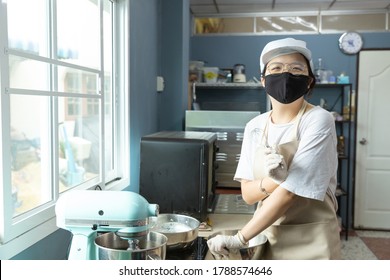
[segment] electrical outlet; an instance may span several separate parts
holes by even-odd
[[[160,76],[157,76],[157,92],[162,92],[164,89],[164,78]]]

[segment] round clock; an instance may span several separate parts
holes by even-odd
[[[363,40],[360,34],[356,32],[344,32],[339,39],[339,46],[342,51],[347,54],[355,54],[359,52],[362,49],[363,45]]]

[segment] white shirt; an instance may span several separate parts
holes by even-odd
[[[298,128],[298,140],[300,140],[298,148],[289,168],[288,177],[280,186],[297,195],[308,198],[323,200],[327,191],[331,196],[333,201],[336,201],[334,193],[335,193],[337,182],[337,168],[338,164],[337,151],[337,138],[334,119],[332,115],[327,111],[318,106],[308,111],[303,115]],[[239,163],[233,180],[239,181],[243,180],[254,180],[254,176],[253,167],[255,151],[261,140],[266,121],[268,121],[270,112],[266,112],[254,118],[246,124]],[[294,125],[294,121],[287,124],[274,124],[270,120],[268,131],[268,144],[271,146],[275,144],[281,144],[292,140],[291,136]]]

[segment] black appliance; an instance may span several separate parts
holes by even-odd
[[[215,190],[216,186],[215,173],[216,141],[217,137],[215,133],[207,132],[171,131],[163,131],[142,137],[141,141],[140,162],[140,194],[150,202],[158,204],[160,208],[160,213],[172,213],[188,215],[198,219],[202,222],[207,219],[207,214],[213,210],[215,199]]]
[[[219,148],[216,157],[218,168],[216,171],[216,178],[219,187],[231,187],[240,188],[240,183],[233,180],[240,157],[245,126],[249,121],[261,113],[257,111],[206,111],[203,110],[199,111],[186,111],[185,122],[185,131],[199,131],[217,133],[217,145]]]
[[[205,260],[208,250],[207,239],[203,237],[198,236],[194,241],[192,245],[186,248],[173,250],[167,250],[166,255],[166,260]]]

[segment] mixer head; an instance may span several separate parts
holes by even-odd
[[[125,238],[137,238],[146,235],[149,230],[149,217],[157,216],[159,212],[159,207],[155,204],[150,204],[140,195],[136,193],[127,191],[103,191],[81,190],[72,190],[62,195],[58,200],[56,206],[57,226],[74,232],[81,231],[88,229],[95,231],[118,231],[118,235]]]

